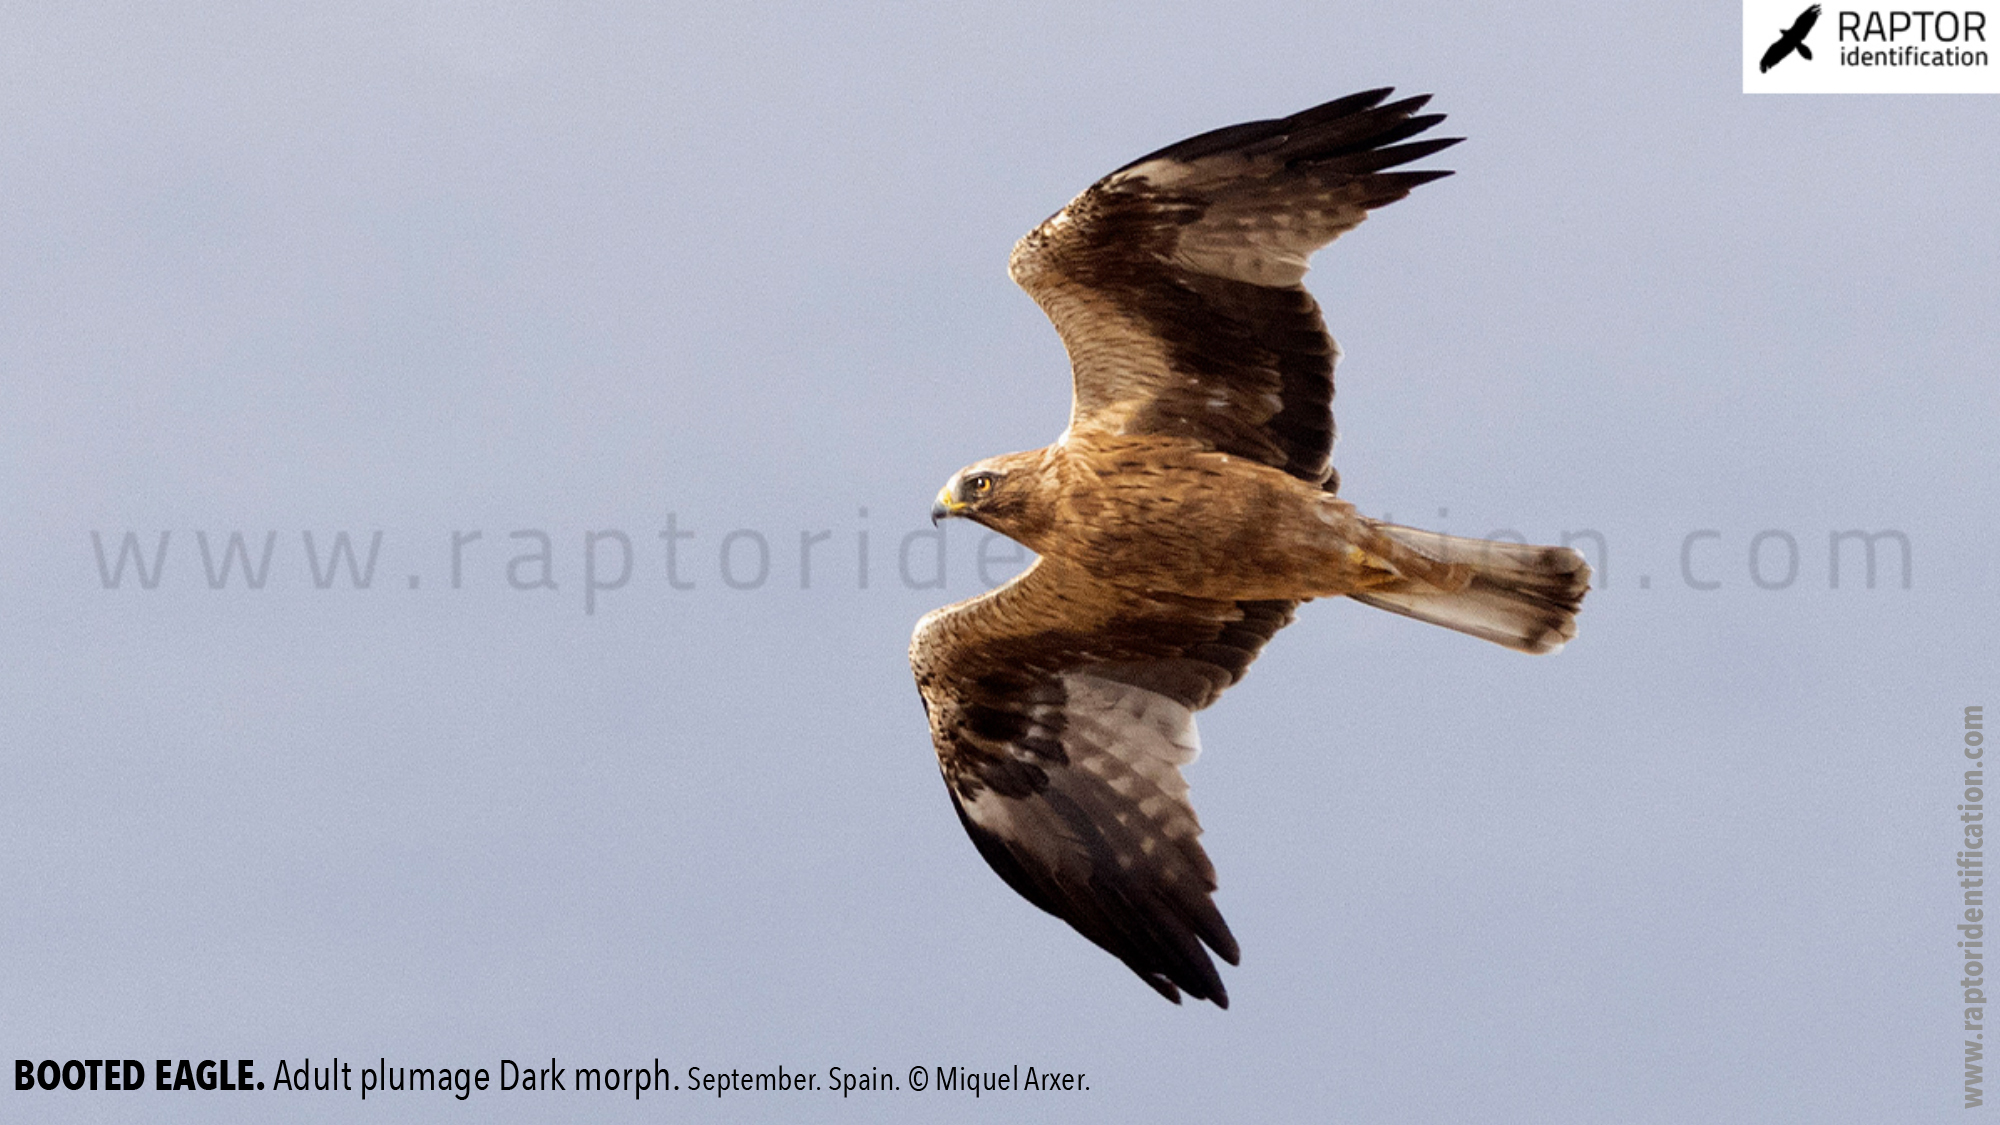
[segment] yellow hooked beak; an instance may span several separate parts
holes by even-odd
[[[957,516],[970,505],[958,501],[951,495],[950,486],[946,485],[939,490],[931,511],[931,521],[935,527],[942,519]]]

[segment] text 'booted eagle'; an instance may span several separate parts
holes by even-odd
[[[1040,557],[1025,573],[989,593],[930,613],[917,626],[910,655],[944,778],[963,824],[981,854],[1013,889],[1115,955],[1171,1001],[1185,993],[1226,1007],[1227,994],[1205,947],[1235,965],[1239,947],[1210,897],[1217,884],[1180,771],[1199,751],[1193,716],[1236,681],[1303,600],[1340,595],[1532,653],[1554,651],[1572,636],[1590,570],[1573,550],[1451,537],[1370,520],[1335,495],[1330,404],[1336,348],[1303,281],[1309,256],[1379,208],[1447,171],[1387,171],[1456,144],[1456,139],[1410,140],[1443,118],[1417,114],[1427,96],[1384,104],[1387,88],[1353,95],[1282,119],[1235,125],[1185,140],[1125,166],[1092,186],[1015,246],[1009,272],[1054,321],[1074,368],[1069,428],[1048,448],[990,458],[961,469],[939,493],[932,517],[965,517],[1027,545]]]

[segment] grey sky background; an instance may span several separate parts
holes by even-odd
[[[1738,6],[1154,5],[593,7],[529,4],[6,8],[0,30],[0,1055],[178,1057],[496,1067],[499,1059],[760,1070],[1052,1067],[1089,1073],[1090,1092],[1064,1095],[585,1096],[22,1094],[0,1090],[0,1116],[58,1119],[456,1119],[1934,1121],[1960,1104],[1957,893],[1960,709],[1995,695],[2000,121],[1991,97],[1743,97]],[[982,588],[977,528],[948,530],[941,588],[925,513],[935,487],[964,462],[1051,439],[1067,415],[1067,368],[1052,330],[1003,272],[1012,241],[1105,171],[1183,136],[1382,84],[1436,95],[1455,170],[1324,251],[1309,279],[1341,344],[1336,465],[1363,511],[1460,534],[1582,539],[1601,576],[1567,652],[1534,659],[1349,603],[1312,605],[1201,724],[1206,753],[1188,773],[1244,964],[1224,973],[1234,1007],[1173,1006],[990,873],[950,814],[903,654],[918,615]],[[263,589],[209,589],[198,532],[219,557],[231,532],[275,544]],[[369,588],[318,588],[303,542],[382,539]],[[156,587],[104,588],[91,534],[113,559],[129,530],[150,554],[170,532]],[[1852,541],[1832,587],[1831,533],[1900,531],[1914,565],[1882,539],[1873,589]],[[536,545],[547,534],[554,589],[515,590],[507,563]]]

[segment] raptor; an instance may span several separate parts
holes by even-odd
[[[1212,899],[1217,883],[1181,771],[1200,748],[1193,717],[1239,678],[1302,601],[1341,596],[1531,653],[1553,652],[1571,638],[1590,571],[1574,550],[1450,537],[1369,519],[1336,494],[1331,406],[1336,348],[1303,281],[1309,256],[1380,208],[1449,172],[1403,168],[1457,141],[1419,138],[1443,118],[1377,88],[1278,119],[1234,125],[1173,144],[1110,173],[1020,240],[1009,271],[1050,317],[1072,361],[1074,394],[1068,427],[1049,447],[984,459],[955,473],[937,495],[932,519],[965,518],[1025,544],[1039,559],[1005,586],[925,616],[909,651],[943,777],[961,822],[982,856],[1013,889],[1119,958],[1164,997],[1229,1002],[1210,952],[1235,965],[1240,949]]]

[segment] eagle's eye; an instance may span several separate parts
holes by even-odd
[[[965,491],[969,497],[982,497],[990,493],[996,480],[992,474],[981,472],[968,477],[965,482]]]

